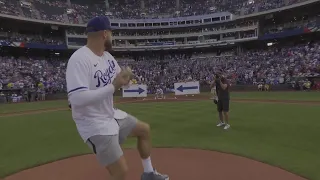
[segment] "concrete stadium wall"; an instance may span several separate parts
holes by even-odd
[[[230,90],[233,91],[238,92],[253,91],[257,91],[257,85],[233,85],[235,86],[231,86]],[[273,91],[285,91],[292,90],[292,87],[289,85],[272,85],[274,86],[270,86],[270,90]],[[51,94],[47,95],[47,100],[63,99],[67,99],[67,94],[65,93],[59,93],[55,94]],[[208,94],[211,90],[209,85],[204,85],[200,86],[200,91],[203,92],[208,92]],[[122,92],[121,90],[117,90],[114,94],[116,96],[122,96]],[[170,94],[174,94],[172,93],[167,93]]]
[[[242,92],[249,91],[247,92],[253,91],[257,91],[257,85],[233,85],[232,87],[231,85],[230,91],[237,92]],[[284,91],[293,90],[293,88],[289,85],[273,85],[271,86],[270,87],[270,91]],[[47,100],[52,100],[67,99],[67,94],[65,93],[57,93],[53,94],[48,94],[46,97]],[[207,91],[208,93],[211,91],[209,85],[201,85],[200,88],[200,92],[206,93]],[[6,103],[8,102],[8,98],[7,100],[6,97],[1,96],[0,99],[0,103]],[[117,90],[114,94],[116,96],[122,96],[122,92],[121,90]],[[165,94],[171,94],[173,95],[175,93],[170,92]],[[34,98],[31,98],[31,101],[34,101]],[[7,90],[5,91],[9,91],[11,90]],[[22,100],[23,102],[23,99]]]
[[[257,91],[257,85],[233,85],[230,87],[230,91],[236,91],[234,92],[243,91]],[[291,85],[286,84],[284,85],[270,85],[270,91],[285,91],[292,90],[292,89]],[[208,85],[203,85],[201,86],[200,87],[200,91],[203,92],[210,92],[210,86]]]

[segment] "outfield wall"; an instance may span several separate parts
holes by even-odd
[[[240,92],[253,91],[257,91],[257,85],[234,85],[229,89],[232,91]],[[291,86],[289,85],[273,85],[275,86],[270,86],[270,91],[288,91],[293,90]],[[49,100],[58,99],[66,99],[67,97],[68,96],[64,93],[61,93],[57,94],[52,94],[47,96],[48,101]],[[200,88],[200,92],[203,93],[209,93],[211,90],[209,85],[201,85]],[[122,96],[122,90],[118,90],[115,93],[114,92],[115,96]],[[175,94],[171,92],[169,93],[167,92],[166,94],[170,94],[174,95]]]
[[[232,85],[230,89],[230,91],[240,92],[253,91],[257,91],[257,85]],[[289,85],[271,85],[270,87],[270,91],[289,91],[294,89]],[[65,93],[56,93],[54,94],[48,94],[46,97],[47,100],[54,100],[63,99],[67,99],[67,94]],[[200,85],[200,92],[203,93],[209,93],[211,90],[209,85],[202,85],[204,84]],[[7,98],[4,96],[0,96],[0,103],[5,103],[11,98]],[[114,96],[118,96],[122,97],[122,90],[117,90],[114,94],[116,95]],[[12,92],[16,92],[19,90],[0,90],[7,94]],[[165,94],[175,95],[174,94],[173,92],[165,92]],[[32,101],[34,101],[34,97],[33,95]],[[23,97],[22,100],[23,102]]]

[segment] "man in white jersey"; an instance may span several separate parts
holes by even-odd
[[[156,92],[155,100],[156,99],[163,99],[164,97],[164,93],[161,87],[159,86],[158,85]]]
[[[77,50],[70,58],[67,66],[66,77],[69,101],[72,105],[72,115],[79,133],[86,144],[92,149],[101,165],[107,168],[113,180],[125,180],[127,175],[128,169],[120,144],[129,136],[137,137],[138,141],[138,148],[144,169],[141,180],[167,180],[170,178],[157,172],[153,169],[150,157],[151,148],[150,133],[150,129],[149,125],[124,112],[120,114],[120,118],[114,119],[113,96],[114,91],[128,84],[132,77],[132,72],[127,68],[121,69],[115,59],[109,52],[112,48],[112,35],[110,21],[106,16],[99,16],[90,20],[87,25],[87,45]]]

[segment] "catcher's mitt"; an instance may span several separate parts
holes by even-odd
[[[215,98],[213,101],[216,105],[218,102]]]

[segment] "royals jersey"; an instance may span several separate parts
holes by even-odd
[[[110,53],[106,52],[100,57],[95,54],[88,48],[85,46],[76,51],[69,59],[67,67],[66,76],[68,96],[72,96],[73,93],[89,90],[96,90],[112,83],[112,82],[121,69],[115,59]],[[72,106],[72,115],[79,133],[85,142],[89,138],[95,135],[114,135],[119,133],[119,127],[117,123],[114,119],[113,98],[113,94],[104,96],[98,101],[86,106]]]
[[[160,88],[158,88],[156,93],[159,94],[163,94],[163,90]]]
[[[127,113],[119,109],[115,108],[114,109],[114,118],[117,119],[124,119],[129,115]]]

